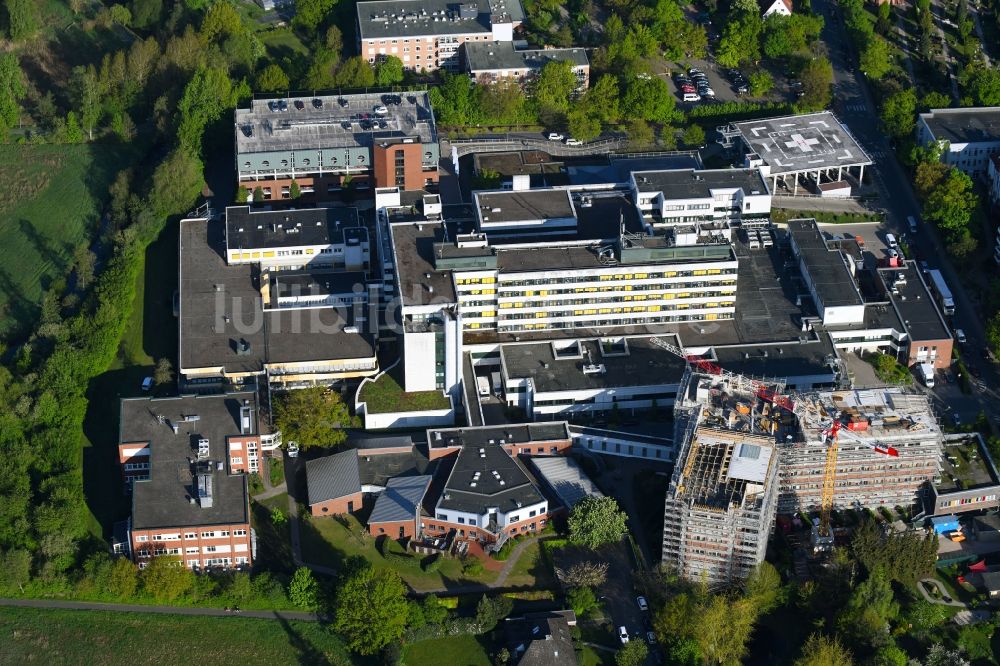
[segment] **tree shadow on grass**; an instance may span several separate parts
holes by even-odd
[[[149,368],[138,367],[107,371],[92,380],[87,390],[88,409],[84,419],[84,433],[91,446],[83,448],[83,471],[84,491],[88,507],[101,524],[105,535],[110,534],[113,522],[126,518],[130,509],[130,499],[124,492],[124,485],[117,456],[121,399],[139,394],[139,385]]]
[[[143,306],[142,319],[143,323],[142,342],[143,351],[153,359],[168,358],[175,358],[177,353],[177,321],[174,316],[173,301],[178,282],[178,250],[179,224],[168,224],[160,235],[146,250],[145,262],[143,298],[141,302],[137,299],[136,306]]]
[[[276,613],[277,620],[288,636],[290,645],[295,651],[295,656],[300,664],[311,666],[315,665],[331,663],[323,652],[315,647],[312,643],[292,627],[291,623],[280,615],[280,613]]]

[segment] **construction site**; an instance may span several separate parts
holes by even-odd
[[[778,457],[776,453],[776,437],[794,421],[781,416],[778,409],[737,378],[719,378],[688,372],[687,383],[675,404],[675,422],[683,437],[677,465],[666,494],[662,559],[684,577],[713,584],[726,583],[744,578],[764,557],[777,506],[778,484]]]
[[[927,397],[893,388],[785,394],[781,382],[764,382],[728,372],[703,361],[688,359],[691,363],[675,403],[675,439],[680,445],[677,462],[666,496],[662,561],[690,579],[722,584],[743,578],[763,559],[775,514],[818,510],[812,533],[813,550],[820,552],[832,546],[831,512],[837,508],[911,507],[923,485],[938,476],[943,436]]]
[[[799,417],[799,430],[796,436],[779,441],[780,461],[778,511],[784,513],[824,508],[824,481],[833,480],[827,501],[832,509],[912,506],[922,485],[937,476],[943,437],[928,398],[922,394],[908,393],[896,388],[829,392],[796,396],[795,412]],[[829,441],[832,428],[836,430],[837,444],[834,454],[830,455]]]

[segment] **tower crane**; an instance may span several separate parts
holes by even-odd
[[[819,429],[827,446],[820,505],[820,522],[814,534],[814,540],[818,546],[823,543],[833,544],[832,534],[830,520],[835,497],[836,468],[839,450],[839,441],[841,437],[868,447],[878,453],[892,457],[898,457],[899,453],[894,447],[884,445],[875,440],[862,437],[845,427],[840,414],[834,414],[832,419],[828,422],[817,406],[806,400],[797,402],[789,395],[781,394],[781,382],[767,383],[726,370],[710,360],[686,353],[680,348],[653,336],[652,343],[680,357],[700,371],[710,375],[721,376],[761,399],[796,416],[799,420]]]

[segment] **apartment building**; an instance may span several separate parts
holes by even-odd
[[[250,197],[259,187],[264,201],[290,201],[293,181],[298,185],[303,201],[323,201],[349,187],[359,189],[396,186],[406,190],[419,190],[438,181],[439,147],[433,113],[427,91],[410,91],[404,94],[346,94],[251,100],[249,108],[238,108],[235,113],[235,158],[239,184],[247,189]]]
[[[356,6],[357,35],[360,55],[373,64],[390,55],[399,58],[407,71],[434,71],[440,68],[455,73],[461,68],[460,46],[468,43],[513,42],[513,30],[523,22],[524,12],[519,0],[489,0],[455,3],[442,0],[378,0],[358,2]]]
[[[255,555],[255,540],[251,526],[246,473],[257,470],[261,445],[254,392],[216,395],[150,399],[140,398],[122,400],[118,450],[122,471],[130,485],[132,504],[126,533],[133,559],[142,567],[154,556],[172,556],[194,570],[251,566]]]
[[[675,406],[675,435],[681,442],[676,464],[665,498],[662,562],[686,578],[711,584],[727,584],[745,578],[764,558],[777,506],[779,461],[775,445],[777,422],[764,416],[769,407],[745,386],[690,373],[683,392]]]
[[[988,179],[989,162],[993,156],[1000,154],[1000,107],[966,107],[961,108],[933,109],[918,116],[916,131],[918,144],[926,146],[936,144],[942,149],[941,161],[959,169],[974,179]]]
[[[379,285],[369,280],[371,272],[368,235],[353,209],[310,209],[256,212],[242,206],[227,208],[225,220],[197,218],[180,221],[178,325],[179,329],[179,377],[184,390],[212,391],[222,387],[250,386],[262,378],[277,388],[293,388],[374,375],[378,370],[375,340]]]
[[[517,49],[512,41],[498,41],[484,42],[468,41],[463,44],[462,52],[465,71],[479,84],[490,84],[505,80],[511,80],[523,85],[530,83],[549,62],[569,62],[577,82],[576,92],[581,93],[586,90],[589,84],[590,63],[584,48],[521,49]]]
[[[824,433],[833,417],[844,423],[839,433],[833,498],[834,508],[894,506],[907,506],[915,501],[923,485],[938,475],[942,444],[942,433],[927,396],[894,388],[834,392],[822,392],[797,396],[798,432],[779,442],[778,449],[781,465],[778,510],[783,514],[820,507],[828,445]],[[899,456],[886,455],[871,448],[876,447],[894,447]]]

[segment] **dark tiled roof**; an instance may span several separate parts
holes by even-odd
[[[347,496],[361,491],[361,485],[357,451],[352,449],[306,462],[306,471],[309,501],[310,505]]]

